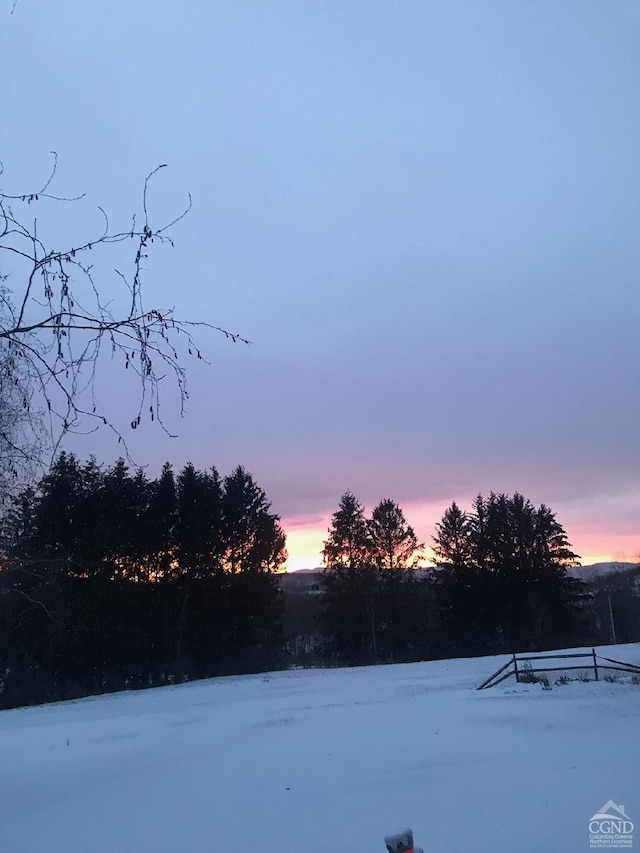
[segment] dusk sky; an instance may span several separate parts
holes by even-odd
[[[454,498],[466,508],[478,492],[517,490],[552,507],[584,561],[640,559],[640,6],[638,0],[198,0],[187,3],[113,0],[107,4],[16,0],[0,0],[0,59],[4,80],[0,155],[5,192],[32,192],[47,174],[52,149],[60,156],[55,192],[88,195],[78,205],[45,208],[40,215],[57,248],[91,238],[101,230],[100,204],[116,226],[127,228],[147,173],[160,163],[170,164],[151,185],[150,211],[159,221],[177,214],[191,191],[194,209],[174,228],[175,249],[155,248],[146,266],[146,305],[173,306],[181,318],[208,321],[251,339],[250,348],[204,332],[198,338],[211,366],[192,362],[187,416],[181,421],[175,396],[167,388],[164,415],[177,440],[150,424],[130,435],[131,454],[155,476],[164,461],[217,467],[223,475],[242,463],[265,489],[288,534],[291,569],[317,567],[329,519],[345,489],[351,489],[369,509],[386,496],[399,502],[422,541],[430,543],[435,523]],[[106,361],[99,378],[99,400],[126,429],[136,398],[121,369]],[[120,451],[110,434],[68,440],[66,447],[110,464]],[[104,293],[121,294],[108,254],[99,269]]]

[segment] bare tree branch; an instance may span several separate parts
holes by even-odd
[[[157,167],[145,178],[142,195],[142,227],[137,226],[135,214],[128,229],[112,230],[107,212],[99,208],[104,228],[94,239],[77,242],[62,250],[49,248],[41,238],[37,218],[31,219],[26,210],[38,202],[74,203],[84,196],[65,197],[48,192],[57,172],[57,156],[54,152],[51,171],[38,191],[15,195],[0,190],[0,264],[11,259],[18,266],[9,273],[0,267],[0,401],[15,413],[18,407],[34,433],[46,434],[49,452],[55,452],[66,433],[107,426],[127,450],[123,436],[110,414],[96,405],[96,370],[105,343],[110,345],[111,358],[121,359],[122,368],[136,374],[140,386],[139,403],[129,425],[135,430],[146,416],[167,431],[160,415],[160,393],[162,380],[169,379],[179,395],[181,415],[188,395],[184,359],[187,354],[204,361],[194,335],[196,331],[216,331],[234,342],[250,343],[242,336],[210,323],[177,319],[172,308],[144,307],[142,266],[153,244],[174,246],[167,232],[187,215],[191,208],[191,195],[184,209],[168,222],[153,228],[149,205],[150,182],[166,164]],[[114,288],[98,276],[90,257],[115,245],[131,243],[128,272],[113,267],[113,280],[128,297],[124,309],[114,307],[114,301],[104,296]],[[27,447],[0,417],[0,450],[14,459],[33,458],[35,445]],[[90,406],[83,402],[89,393]]]
[[[34,606],[40,607],[53,622],[54,617],[42,601],[33,598],[21,589],[9,587],[7,588],[0,589],[0,594],[8,595],[12,593],[21,596]]]

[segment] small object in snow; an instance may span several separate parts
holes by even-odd
[[[415,848],[414,846],[412,829],[408,828],[396,834],[385,837],[385,843],[388,853],[424,853],[420,848]]]

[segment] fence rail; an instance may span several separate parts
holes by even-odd
[[[521,682],[524,675],[557,671],[593,669],[595,681],[599,681],[599,670],[611,670],[640,675],[640,666],[602,656],[597,654],[594,647],[590,652],[559,654],[512,655],[510,659],[480,685],[476,689],[481,690],[496,686],[511,676],[515,676],[517,682]],[[580,658],[589,661],[583,664],[558,666],[532,667],[530,662],[570,659],[577,659]],[[524,664],[526,668],[519,666],[519,664]],[[598,663],[602,661],[607,663]]]

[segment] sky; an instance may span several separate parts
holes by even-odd
[[[173,219],[191,192],[194,207],[172,232],[176,248],[154,248],[145,271],[146,304],[175,308],[177,317],[211,322],[250,339],[249,347],[205,332],[198,339],[209,363],[189,362],[190,400],[181,420],[178,399],[166,381],[163,412],[174,439],[150,423],[130,435],[130,454],[154,476],[167,459],[178,469],[188,461],[226,473],[242,463],[265,489],[288,533],[289,569],[317,567],[325,533],[342,494],[350,488],[370,511],[382,498],[396,499],[425,544],[452,499],[467,508],[477,493],[520,491],[533,501],[551,506],[583,561],[637,559],[640,552],[640,158],[640,3],[635,0],[565,0],[561,3],[495,0],[194,0],[188,4],[112,1],[109,5],[40,0],[0,0],[0,63],[4,81],[0,154],[5,192],[30,192],[48,174],[51,150],[60,158],[54,189],[62,195],[87,194],[80,203],[43,208],[38,225],[57,246],[100,233],[102,206],[114,224],[128,226],[147,174],[161,162],[169,165],[152,183],[149,199],[152,221]],[[119,366],[108,361],[99,370],[98,401],[125,430],[135,406],[135,391]],[[121,450],[108,432],[69,439],[68,448],[112,463]],[[114,256],[100,259],[100,289],[115,302],[123,297]]]

